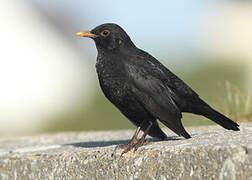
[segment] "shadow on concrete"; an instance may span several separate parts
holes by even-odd
[[[115,145],[119,145],[126,144],[130,141],[130,139],[128,140],[120,140],[104,141],[95,141],[83,142],[79,142],[75,143],[63,144],[66,146],[70,146],[86,148],[103,147]],[[175,136],[170,136],[172,137],[168,137],[166,141],[180,140],[184,139],[183,137]],[[146,138],[146,140],[151,142],[155,142],[162,141],[155,138]]]

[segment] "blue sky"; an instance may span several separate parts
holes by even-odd
[[[133,1],[135,0],[121,1],[110,0],[104,1],[93,0],[91,1],[77,0],[73,1],[65,0],[56,0],[52,1],[48,0],[32,0],[31,2],[36,3],[39,7],[49,11],[64,14],[64,18],[68,18],[73,24],[73,32],[81,30],[91,29],[100,24],[107,22],[117,23],[125,29],[137,46],[148,51],[152,54],[162,58],[173,53],[176,55],[182,52],[181,54],[192,54],[195,49],[200,45],[195,34],[202,17],[208,8],[215,4],[217,1],[202,1],[198,0],[192,1],[185,0],[171,1]]]

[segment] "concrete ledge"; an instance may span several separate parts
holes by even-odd
[[[0,179],[163,179],[226,179],[230,180],[235,179],[252,179],[252,123],[241,124],[241,132],[227,131],[220,127],[214,126],[190,128],[186,128],[193,138],[186,140],[176,136],[171,131],[164,129],[171,138],[167,141],[153,141],[149,145],[142,147],[135,153],[128,153],[120,158],[121,149],[114,153],[114,149],[116,145],[128,142],[133,134],[132,130],[124,131],[90,132],[72,133],[48,134],[37,136],[28,137],[6,138],[0,139]]]

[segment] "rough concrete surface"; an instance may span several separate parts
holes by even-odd
[[[135,153],[129,152],[122,157],[120,157],[122,150],[117,150],[114,154],[114,149],[116,145],[127,143],[133,134],[133,130],[121,131],[87,132],[49,134],[43,134],[38,136],[7,138],[0,139],[0,179],[72,179],[159,179],[163,180],[167,179],[218,179],[222,180],[245,179],[252,179],[252,123],[242,123],[240,132],[228,131],[218,126],[186,128],[193,138],[187,140],[175,135],[169,130],[165,129],[169,137],[168,141],[156,141],[150,138],[150,144],[140,148]]]

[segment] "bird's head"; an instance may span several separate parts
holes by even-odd
[[[105,23],[107,24],[103,24],[96,27],[94,29],[90,31],[85,31],[79,32],[76,34],[77,36],[86,37],[92,38],[95,42],[96,46],[98,50],[117,50],[124,47],[135,47],[129,36],[127,34],[121,27],[115,24],[109,23]]]

